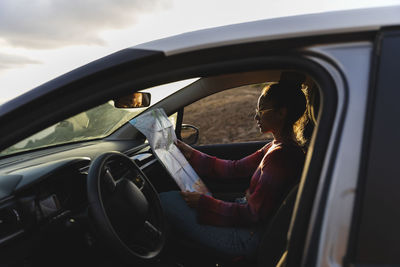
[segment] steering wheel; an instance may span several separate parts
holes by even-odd
[[[128,261],[135,260],[150,260],[158,256],[165,245],[166,235],[166,225],[158,194],[146,176],[136,164],[136,163],[124,154],[117,152],[108,152],[97,157],[91,165],[88,173],[87,188],[90,214],[99,235],[114,251]]]

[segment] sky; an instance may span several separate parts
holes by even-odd
[[[0,0],[0,104],[18,96],[29,90],[71,70],[119,50],[145,42],[186,32],[207,28],[262,19],[330,11],[400,4],[400,0],[245,0],[204,0],[200,1],[188,0]]]

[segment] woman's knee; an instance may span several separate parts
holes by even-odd
[[[165,192],[159,194],[160,201],[165,215],[167,219],[170,223],[180,225],[189,223],[189,221],[196,221],[195,211],[188,207],[186,203],[181,196],[179,191],[171,191]]]
[[[164,192],[159,194],[160,201],[165,214],[168,217],[174,216],[180,213],[178,212],[183,209],[183,205],[186,205],[179,192],[180,191],[170,191],[168,192]]]
[[[180,201],[179,198],[181,198],[181,197],[178,191],[167,191],[169,192],[164,192],[159,194],[160,201],[162,206],[164,209],[164,210],[176,205],[176,203]]]

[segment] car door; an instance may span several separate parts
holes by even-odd
[[[353,266],[396,266],[400,265],[400,259],[398,255],[400,238],[400,211],[399,207],[400,197],[398,191],[400,187],[400,171],[399,167],[400,133],[399,119],[400,109],[399,103],[400,95],[398,80],[400,69],[400,31],[388,29],[381,32],[377,39],[375,51],[374,68],[372,74],[371,91],[369,99],[368,116],[365,132],[361,169],[357,189],[357,197],[354,210],[353,222],[348,253],[346,258],[347,262]]]
[[[298,214],[303,212],[301,201],[291,232],[288,254],[287,266],[298,266],[301,259],[304,266],[398,266],[400,262],[398,257],[400,234],[399,230],[400,215],[398,207],[399,199],[398,189],[400,185],[399,180],[398,158],[400,129],[397,123],[400,110],[397,102],[399,98],[398,79],[400,56],[400,31],[388,28],[380,31],[359,51],[363,53],[357,55],[355,46],[340,57],[336,52],[336,59],[343,63],[344,76],[348,82],[348,105],[345,111],[342,130],[335,155],[329,179],[325,180],[321,177],[319,193],[314,203],[314,217],[309,224],[308,243],[304,250],[304,254],[292,252],[299,234],[294,234],[301,218]]]

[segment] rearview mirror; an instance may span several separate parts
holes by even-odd
[[[117,108],[135,108],[148,107],[150,104],[151,98],[151,94],[149,93],[139,92],[135,92],[135,93],[125,96],[114,99],[114,106]]]

